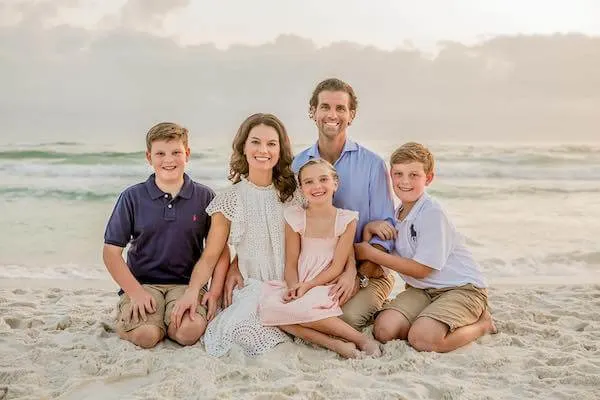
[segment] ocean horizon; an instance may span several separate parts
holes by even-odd
[[[436,178],[427,191],[441,201],[459,230],[463,233],[490,283],[531,277],[586,282],[600,271],[600,253],[596,241],[600,231],[600,144],[490,144],[440,143],[429,145],[436,158]],[[8,209],[0,218],[5,229],[0,233],[0,278],[107,279],[108,275],[101,261],[101,252],[105,223],[120,192],[128,186],[145,180],[152,171],[145,161],[144,151],[122,151],[110,146],[97,146],[75,141],[58,141],[45,143],[14,143],[0,146],[0,197]],[[230,184],[227,180],[230,145],[196,146],[192,146],[192,155],[186,171],[193,179],[218,190]],[[385,141],[360,142],[386,159],[394,149]],[[293,146],[297,152],[308,145]]]

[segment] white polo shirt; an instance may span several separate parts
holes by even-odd
[[[395,243],[395,252],[402,257],[411,259],[435,270],[430,275],[423,279],[417,279],[400,273],[401,278],[411,286],[422,289],[431,288],[442,288],[462,286],[470,283],[479,288],[488,287],[478,265],[474,260],[470,250],[466,247],[464,238],[450,221],[439,203],[425,192],[416,203],[403,221],[397,221],[398,209],[395,213],[396,222],[395,227],[398,233]]]

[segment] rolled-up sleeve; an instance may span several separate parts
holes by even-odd
[[[388,175],[385,163],[381,158],[372,166],[369,182],[369,201],[370,221],[379,220],[385,220],[393,226],[394,222],[393,213],[394,215],[394,207],[389,184]],[[386,241],[374,236],[370,242],[372,244],[378,244],[384,247],[389,252],[393,251],[394,241]]]

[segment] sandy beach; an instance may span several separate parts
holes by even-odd
[[[235,398],[280,399],[572,399],[598,399],[600,391],[600,284],[547,284],[527,285],[501,284],[491,288],[490,295],[494,317],[500,332],[449,354],[419,353],[400,340],[384,345],[384,356],[379,359],[343,360],[333,353],[301,343],[285,343],[263,356],[251,360],[235,350],[221,360],[208,356],[200,343],[186,349],[168,340],[151,350],[144,350],[119,339],[115,333],[113,320],[116,295],[111,282],[94,280],[69,281],[1,279],[0,284],[0,386],[0,399],[224,399]]]

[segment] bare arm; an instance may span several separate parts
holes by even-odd
[[[156,312],[156,302],[152,295],[146,291],[133,275],[122,257],[123,248],[115,245],[105,244],[103,250],[103,260],[109,272],[118,285],[125,291],[126,295],[130,298],[132,306],[129,310],[128,314],[124,316],[126,321],[132,320],[136,323],[140,318],[145,322],[147,319],[146,314]]]
[[[298,283],[298,262],[301,246],[301,242],[300,235],[292,229],[287,222],[285,225],[285,263],[284,278],[288,288],[291,288]]]
[[[212,215],[211,220],[211,226],[206,243],[206,247],[203,252],[202,255],[194,267],[190,280],[189,289],[199,293],[200,289],[205,285],[213,274],[218,261],[224,256],[224,251],[229,233],[230,227],[230,223],[221,212]]]
[[[116,283],[123,289],[126,294],[130,295],[144,289],[133,275],[122,257],[122,253],[124,248],[109,244],[104,244],[103,251],[103,260],[110,274]]]
[[[380,265],[384,265],[397,272],[419,279],[423,279],[432,273],[434,269],[410,259],[404,258],[394,254],[389,254],[374,247],[365,242],[362,242],[354,245],[358,259],[365,259]]]
[[[348,265],[348,261],[353,249],[353,242],[356,230],[357,222],[354,220],[348,224],[345,231],[340,237],[337,243],[333,259],[330,266],[324,270],[309,282],[310,286],[314,287],[326,284],[339,276],[343,272],[345,267]]]
[[[224,246],[224,248],[218,261],[214,272],[211,281],[210,287],[210,291],[216,294],[220,297],[222,294],[224,284],[226,275],[229,268],[230,262],[230,252],[228,246]]]
[[[211,225],[206,243],[206,247],[197,263],[195,264],[188,287],[185,292],[176,302],[171,313],[171,320],[178,330],[181,325],[184,314],[189,311],[190,320],[195,320],[196,312],[200,290],[204,287],[212,275],[218,262],[219,262],[219,274],[225,275],[225,267],[221,265],[226,256],[228,259],[228,251],[224,251],[230,228],[230,223],[221,212],[212,215],[211,220]],[[207,320],[211,320],[216,311],[218,298],[213,291],[205,294],[202,300],[202,305],[208,305]]]

